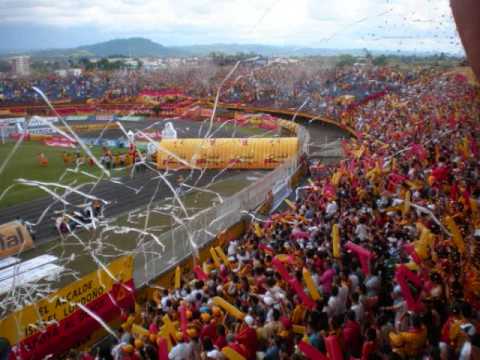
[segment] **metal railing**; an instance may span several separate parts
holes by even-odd
[[[137,288],[145,286],[161,275],[192,254],[193,244],[198,248],[202,248],[210,242],[222,231],[234,225],[240,221],[245,212],[255,209],[266,200],[266,195],[279,180],[288,180],[297,172],[300,158],[304,153],[308,155],[309,149],[310,135],[304,127],[298,125],[296,129],[299,146],[297,156],[288,159],[285,163],[236,194],[228,198],[222,203],[199,212],[192,218],[185,221],[184,225],[175,228],[159,236],[159,242],[151,241],[142,245],[134,259],[134,280]]]

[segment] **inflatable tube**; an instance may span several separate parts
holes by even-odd
[[[340,258],[341,254],[340,236],[338,224],[334,224],[332,228],[331,236],[332,240],[332,248],[333,256],[336,258]]]
[[[246,358],[240,354],[230,347],[226,347],[222,349],[222,354],[229,360],[246,360]]]
[[[286,268],[280,260],[276,257],[272,260],[272,264],[276,269],[283,279],[285,281],[288,283],[290,283],[291,279],[291,277]]]
[[[217,296],[212,299],[213,304],[214,304],[220,307],[224,310],[230,315],[236,318],[236,319],[243,320],[245,316],[246,315],[237,308],[222,298]]]
[[[395,279],[400,286],[402,294],[407,304],[408,310],[415,312],[421,312],[424,307],[419,297],[418,299],[414,299],[409,286],[408,281],[410,281],[420,292],[423,285],[422,279],[415,274],[409,270],[403,265],[402,265],[396,269]]]
[[[181,285],[181,267],[179,266],[177,266],[175,271],[175,275],[174,284],[175,289],[180,289]]]
[[[303,277],[308,290],[312,299],[316,301],[321,299],[321,297],[310,273],[307,268],[303,268]]]
[[[215,250],[218,255],[226,267],[229,267],[230,263],[230,260],[229,262],[228,258],[221,247],[220,246],[216,246],[218,247],[215,247]]]
[[[298,345],[299,350],[310,360],[329,360],[326,356],[322,354],[319,350],[304,341],[300,341]]]
[[[217,268],[220,268],[221,264],[221,263],[214,248],[212,246],[209,250],[211,256],[214,263]]]
[[[404,216],[408,214],[410,210],[411,206],[411,192],[409,191],[407,191],[405,195],[405,197],[402,211],[402,215]]]
[[[356,254],[361,264],[362,271],[363,271],[366,276],[370,273],[369,269],[370,263],[371,258],[373,257],[371,252],[361,246],[360,246],[349,241],[345,246],[346,249]]]
[[[193,269],[193,271],[195,274],[197,280],[199,280],[206,281],[208,278],[208,276],[204,271],[199,265],[196,265]]]
[[[413,260],[417,265],[421,264],[422,261],[413,244],[405,244],[403,248],[408,255],[410,255]]]
[[[314,309],[316,306],[316,304],[305,292],[302,285],[298,281],[298,280],[292,277],[288,272],[284,265],[276,258],[272,260],[272,264],[277,270],[282,277],[293,289],[297,294],[305,306],[310,309]]]

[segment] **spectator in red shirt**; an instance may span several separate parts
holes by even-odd
[[[256,353],[258,344],[257,341],[257,336],[256,331],[253,327],[254,323],[254,319],[249,315],[247,315],[244,320],[245,323],[235,337],[235,340],[246,348],[247,352],[247,360],[256,360]]]
[[[366,333],[366,340],[363,345],[361,357],[361,360],[368,360],[370,355],[374,354],[377,349],[376,336],[376,330],[373,328],[369,328]]]
[[[226,333],[225,327],[221,324],[218,324],[216,328],[216,339],[214,343],[214,344],[217,348],[221,350],[222,349],[226,346],[227,346]]]
[[[355,313],[353,310],[348,311],[346,316],[347,318],[342,330],[345,348],[351,356],[359,357],[361,352],[362,346],[362,342],[361,329],[359,324],[357,323]]]

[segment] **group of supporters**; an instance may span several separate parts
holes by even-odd
[[[353,104],[343,102],[342,97],[347,96],[357,102],[385,91],[397,91],[402,83],[416,77],[415,71],[403,71],[385,66],[372,66],[368,64],[360,64],[335,68],[319,61],[305,59],[290,63],[272,60],[268,63],[243,62],[239,65],[232,77],[226,77],[231,68],[226,66],[216,66],[208,61],[186,67],[161,69],[154,71],[135,70],[106,72],[102,71],[89,71],[77,76],[70,75],[63,77],[56,76],[9,79],[0,79],[0,104],[29,104],[42,101],[32,87],[40,88],[51,101],[113,100],[138,97],[143,91],[170,88],[178,89],[188,95],[202,98],[214,96],[222,83],[221,102],[248,103],[252,105],[285,108],[296,108],[302,105],[304,110],[334,117]]]
[[[112,98],[116,98],[128,96],[133,96],[138,93],[140,84],[136,73],[132,72],[105,72],[98,71],[94,72],[87,72],[78,76],[70,75],[62,77],[53,74],[48,76],[24,78],[6,79],[0,79],[0,104],[29,104],[42,101],[39,96],[31,87],[36,87],[42,90],[51,101],[63,100],[76,101],[91,99],[97,99],[105,97]]]
[[[169,289],[154,289],[152,297],[136,313],[124,318],[118,342],[75,357],[112,359],[264,359],[268,360],[287,359],[452,359],[471,360],[480,358],[480,211],[480,176],[478,136],[479,132],[480,99],[477,90],[468,85],[463,76],[432,73],[395,77],[395,90],[341,114],[338,120],[356,130],[356,137],[344,142],[345,159],[316,173],[301,190],[295,203],[263,220],[254,217],[244,237],[211,250],[212,257],[189,272],[183,271],[181,280]]]

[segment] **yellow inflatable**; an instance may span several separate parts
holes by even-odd
[[[175,272],[175,283],[174,285],[175,289],[179,289],[181,286],[181,267],[179,266],[177,266]]]
[[[389,334],[390,343],[394,351],[405,357],[410,357],[415,358],[420,355],[425,346],[427,338],[427,331],[425,327],[423,327],[416,331],[395,333],[393,332]]]
[[[212,299],[213,304],[214,304],[220,307],[232,316],[238,319],[243,320],[245,316],[246,315],[237,308],[222,298],[217,296]]]
[[[321,297],[316,286],[315,285],[314,281],[308,269],[304,268],[303,269],[303,277],[308,290],[312,299],[316,301],[321,299]]]
[[[222,349],[222,351],[223,355],[229,360],[246,360],[245,357],[240,354],[233,349],[229,347],[226,347]]]
[[[340,237],[338,224],[334,224],[332,228],[332,234],[331,232],[332,242],[332,248],[333,256],[338,259],[341,255]]]
[[[211,255],[213,261],[216,267],[219,268],[221,264],[216,252],[214,248],[213,247],[209,249],[209,251]]]
[[[230,263],[227,256],[226,255],[223,250],[220,246],[216,246],[215,249],[218,255],[221,259],[224,264],[224,265],[228,267],[230,264]]]
[[[157,167],[160,169],[196,168],[201,169],[222,169],[227,167],[234,169],[273,169],[277,167],[289,158],[294,156],[297,152],[298,148],[298,139],[293,137],[291,138],[259,138],[241,139],[227,138],[223,139],[219,138],[213,139],[168,139],[162,140],[159,144],[159,149],[157,153]]]

